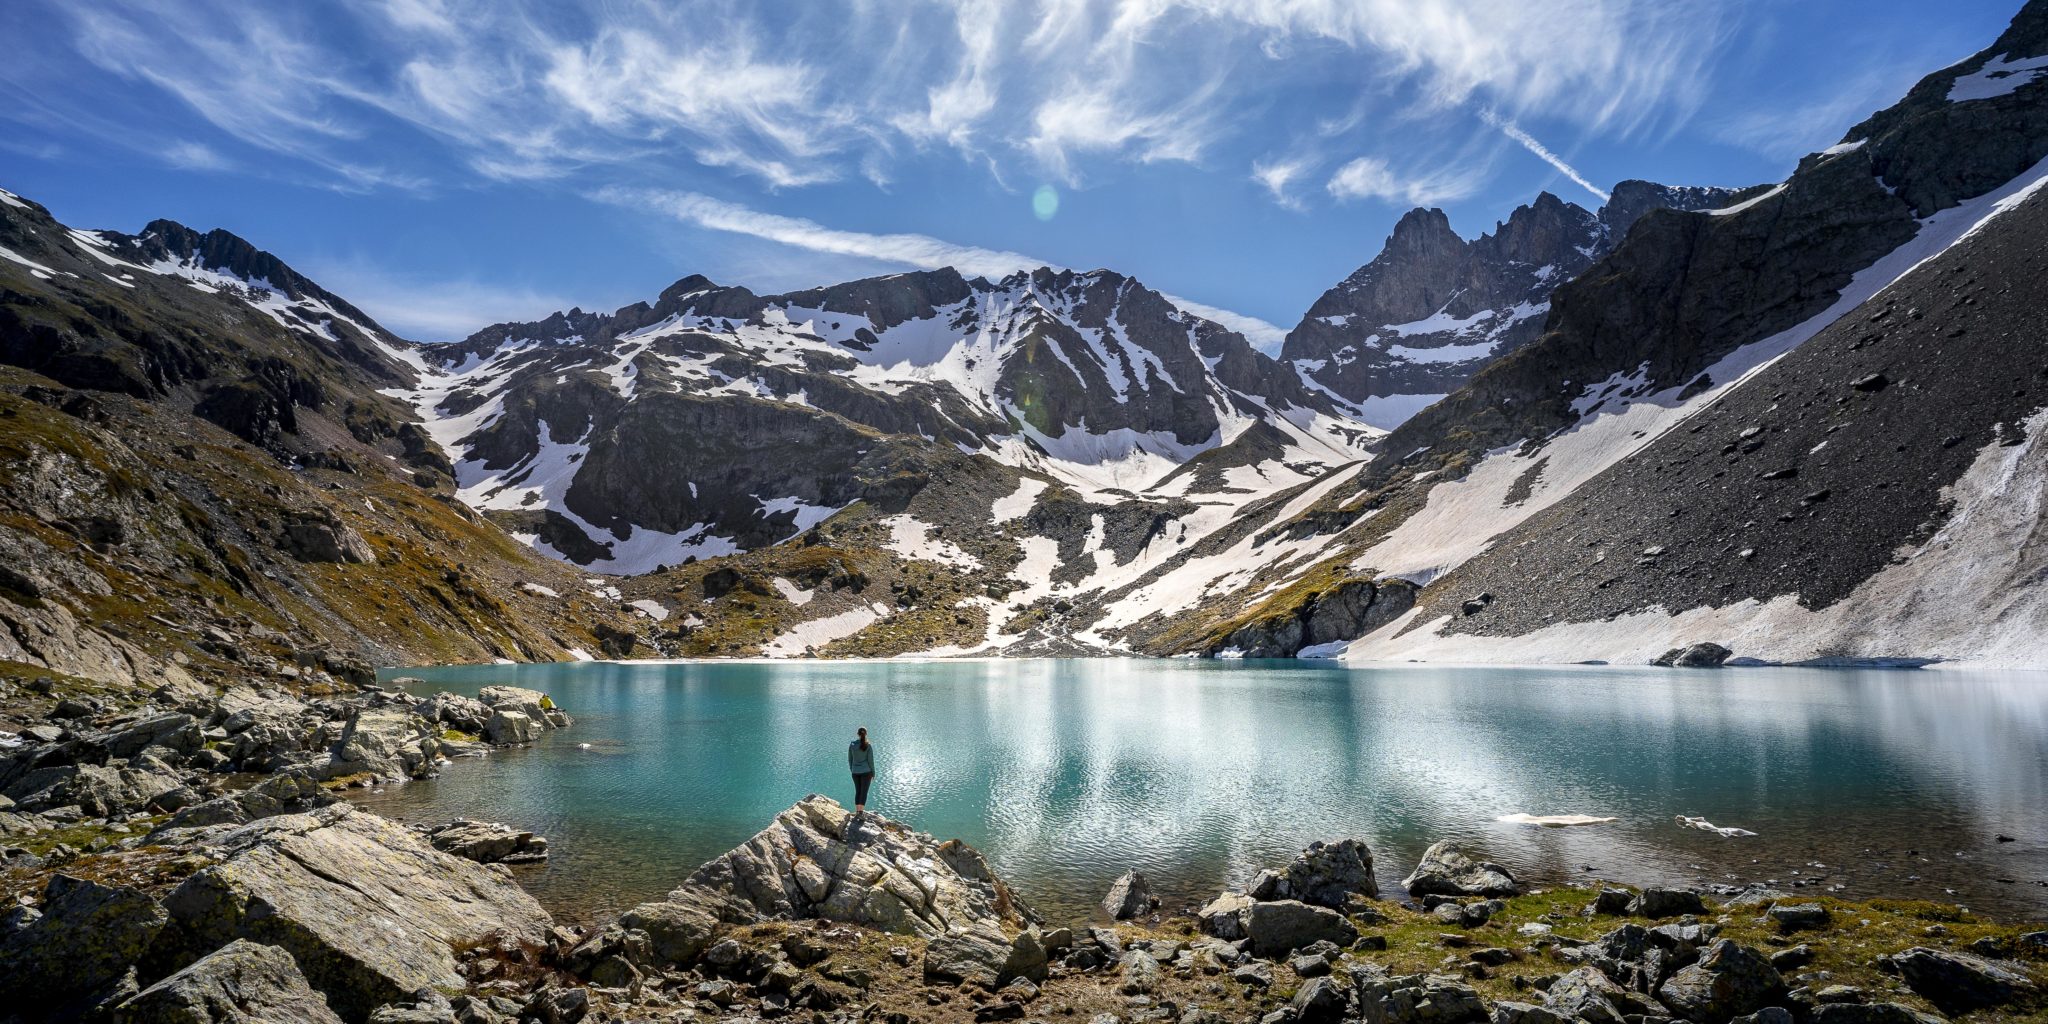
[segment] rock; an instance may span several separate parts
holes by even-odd
[[[542,988],[530,997],[523,1008],[523,1017],[547,1024],[577,1024],[585,1018],[590,1008],[590,998],[588,990],[582,988],[564,987]]]
[[[1896,1003],[1835,1003],[1815,1006],[1806,1016],[1807,1024],[1946,1024],[1943,1018]]]
[[[500,708],[495,710],[485,726],[483,734],[490,743],[502,745],[529,744],[538,736],[539,728],[532,718],[523,712]]]
[[[750,905],[762,916],[788,919],[823,918],[929,938],[964,928],[997,935],[1037,921],[1036,915],[997,878],[977,850],[957,840],[941,841],[870,812],[856,833],[849,833],[849,814],[831,798],[813,795],[777,815],[772,824],[744,844],[698,868],[688,882]]]
[[[1143,874],[1135,871],[1129,871],[1120,876],[1111,886],[1101,905],[1102,911],[1113,920],[1127,920],[1148,914],[1157,903]]]
[[[483,687],[479,692],[478,701],[493,709],[516,711],[524,714],[540,728],[566,728],[573,723],[570,717],[557,706],[548,695],[531,689],[500,685]]]
[[[1428,848],[1414,871],[1402,883],[1411,895],[1482,896],[1511,896],[1519,893],[1519,887],[1509,872],[1499,865],[1476,860],[1460,845],[1452,841],[1441,841]]]
[[[1581,1019],[1591,1024],[1622,1024],[1623,1015],[1632,1011],[1630,994],[1594,967],[1580,967],[1556,979],[1545,993],[1545,1007],[1562,1016]]]
[[[1273,982],[1273,968],[1270,962],[1262,960],[1254,960],[1234,969],[1230,975],[1233,980],[1241,984],[1263,988],[1269,988]]]
[[[1770,960],[1772,966],[1782,972],[1798,970],[1810,964],[1814,958],[1814,950],[1804,943],[1771,953]]]
[[[1289,899],[1342,911],[1353,894],[1369,897],[1378,896],[1371,852],[1364,842],[1354,839],[1345,839],[1332,843],[1317,842],[1304,849],[1292,862],[1279,870],[1262,872],[1246,893],[1256,900]]]
[[[1345,992],[1336,979],[1329,977],[1317,977],[1304,984],[1297,992],[1291,1003],[1300,1024],[1332,1024],[1344,1016],[1347,1000]]]
[[[334,519],[304,519],[286,524],[279,545],[298,560],[311,563],[370,563],[377,560],[374,549],[352,528]]]
[[[1253,954],[1264,957],[1282,956],[1318,941],[1329,941],[1345,947],[1357,938],[1356,930],[1344,916],[1332,910],[1291,900],[1253,902],[1245,921],[1245,929]]]
[[[1037,927],[1027,927],[1019,932],[1012,941],[1010,953],[1001,970],[1001,980],[1006,984],[1015,979],[1026,979],[1036,983],[1045,981],[1048,976],[1049,954]]]
[[[1890,957],[1889,961],[1909,988],[1951,1016],[1977,1009],[2000,1006],[2038,993],[2038,987],[2020,971],[2012,967],[1967,954],[1921,947],[1914,947]]]
[[[1795,905],[1775,904],[1767,910],[1766,915],[1777,927],[1782,934],[1789,934],[1804,930],[1825,929],[1832,921],[1831,915],[1827,909],[1817,904],[1808,903]]]
[[[1488,1020],[1488,1014],[1476,991],[1454,979],[1437,976],[1388,977],[1362,971],[1356,973],[1354,993],[1362,1020],[1387,1024],[1466,1024]]]
[[[1245,938],[1245,920],[1254,901],[1246,895],[1234,893],[1223,893],[1198,911],[1197,918],[1200,929],[1205,933],[1228,941],[1235,941]]]
[[[1127,995],[1149,994],[1157,989],[1160,979],[1160,966],[1157,960],[1144,950],[1133,949],[1126,952],[1120,962],[1123,979],[1118,991]]]
[[[122,1003],[115,1011],[115,1024],[243,1024],[247,1022],[303,1022],[307,1024],[342,1024],[323,996],[311,988],[292,956],[281,948],[237,939],[152,985]]]
[[[658,956],[665,965],[689,965],[716,942],[722,922],[728,918],[745,916],[753,908],[730,906],[708,893],[684,888],[671,893],[667,899],[638,905],[620,916],[619,926],[646,934],[653,955]]]
[[[433,694],[415,705],[414,712],[426,721],[439,724],[475,736],[482,736],[493,714],[493,709],[479,700],[444,691]]]
[[[931,939],[927,946],[924,959],[924,973],[927,978],[976,985],[992,991],[1000,986],[1003,969],[1008,962],[1012,947],[1000,934],[984,930],[957,928]]]
[[[1491,1012],[1491,1024],[1573,1024],[1574,1019],[1541,1006],[1504,1000],[1494,1002]]]
[[[1635,894],[1626,889],[1614,888],[1603,888],[1597,894],[1594,903],[1587,908],[1588,915],[1623,915],[1631,912],[1635,902]]]
[[[1644,917],[1661,918],[1688,915],[1704,915],[1707,911],[1700,895],[1696,892],[1688,890],[1645,888],[1636,896],[1631,906],[1631,913]]]
[[[1734,1018],[1730,1024],[1793,1024],[1794,1019],[1790,1011],[1782,1007],[1773,1006],[1764,1008],[1750,1014]]]
[[[1713,642],[1701,642],[1682,648],[1675,648],[1666,652],[1651,663],[1654,665],[1668,667],[1721,667],[1734,653],[1724,646]]]
[[[164,909],[152,898],[136,889],[109,886],[59,873],[45,884],[40,915],[0,942],[0,1007],[39,1005],[50,1009],[52,1017],[62,1017],[101,1003],[120,992],[124,978],[142,961],[168,920]]]
[[[1710,945],[1696,963],[1682,968],[1656,989],[1657,998],[1677,1014],[1699,1024],[1724,1024],[1732,1018],[1757,1011],[1783,997],[1786,988],[1782,976],[1762,956],[1725,938]]]
[[[1863,392],[1872,393],[1885,389],[1891,382],[1883,373],[1872,373],[1860,377],[1852,381],[1850,385],[1852,389]]]
[[[192,875],[163,901],[179,938],[175,948],[195,954],[243,937],[284,947],[339,1014],[355,1019],[424,987],[462,988],[453,951],[492,941],[542,948],[553,922],[531,897],[499,872],[437,850],[406,828],[343,803],[308,814],[281,815],[239,827],[214,845],[223,860]]]
[[[330,778],[366,772],[382,778],[420,777],[430,772],[437,741],[424,720],[405,708],[362,708],[353,713],[334,749],[333,760],[326,770]]]
[[[423,834],[436,849],[480,863],[532,863],[546,860],[548,856],[547,840],[532,833],[515,829],[499,823],[460,820],[424,830]]]

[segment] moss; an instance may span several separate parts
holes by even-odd
[[[478,736],[453,728],[444,728],[441,733],[441,739],[454,742],[473,743],[480,741]]]

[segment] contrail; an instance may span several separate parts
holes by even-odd
[[[1481,116],[1486,122],[1495,127],[1564,174],[1577,184],[1598,197],[1604,204],[1610,197],[1608,193],[1596,187],[1566,162],[1510,120],[1504,119],[1491,110],[1485,110]]]

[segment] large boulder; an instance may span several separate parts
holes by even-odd
[[[1808,1024],[1946,1024],[1943,1018],[1901,1004],[1887,1003],[1828,1003],[1815,1006],[1806,1017]]]
[[[2019,969],[1973,955],[1924,947],[1915,947],[1889,957],[1889,966],[1895,968],[1908,987],[1951,1016],[1977,1009],[2000,1006],[2037,993],[2039,988]]]
[[[532,863],[547,860],[548,844],[546,838],[499,823],[458,820],[443,825],[424,828],[421,832],[436,849],[480,863]]]
[[[135,889],[105,885],[59,873],[46,882],[40,916],[0,942],[0,1017],[22,1006],[44,1006],[52,1019],[61,1019],[122,994],[124,980],[133,992],[132,973],[166,924],[167,913],[154,899]]]
[[[754,907],[764,917],[791,919],[818,918],[848,922],[887,931],[933,938],[961,929],[1003,934],[1039,920],[993,872],[977,850],[958,840],[942,841],[870,812],[857,827],[841,804],[813,794],[777,815],[771,824],[742,845],[698,868],[687,881]]]
[[[550,696],[535,690],[505,685],[484,686],[479,692],[478,701],[495,710],[515,711],[524,714],[535,723],[536,727],[544,729],[567,728],[573,720],[555,704]]]
[[[1780,972],[1762,955],[1727,939],[1718,940],[1705,950],[1696,963],[1680,969],[1656,989],[1656,997],[1678,1016],[1700,1024],[1721,1024],[1777,1003],[1785,995],[1786,985]]]
[[[1317,842],[1304,849],[1292,862],[1281,869],[1262,871],[1247,890],[1249,896],[1260,901],[1290,899],[1342,911],[1353,894],[1374,897],[1378,895],[1371,852],[1365,843],[1356,839],[1344,839],[1331,843]]]
[[[544,948],[553,921],[531,897],[499,872],[437,850],[407,828],[342,803],[310,813],[273,816],[236,829],[217,841],[213,851],[221,861],[194,874],[163,900],[177,934],[173,950],[192,957],[240,938],[284,947],[342,1016],[355,1019],[424,987],[462,988],[455,952],[488,942],[533,949]]]
[[[1390,1024],[1477,1024],[1488,1019],[1487,1011],[1477,992],[1457,979],[1431,975],[1389,977],[1368,972],[1355,973],[1354,995],[1364,1021]]]
[[[1012,951],[1012,943],[998,931],[981,928],[961,927],[934,937],[927,945],[922,965],[927,978],[952,982],[974,984],[993,991],[1004,982],[1003,973]]]
[[[427,723],[409,709],[378,707],[358,709],[351,717],[334,749],[332,762],[327,770],[332,777],[366,772],[384,778],[418,777],[431,771],[438,741]]]
[[[1198,924],[1203,932],[1226,941],[1236,941],[1244,938],[1247,918],[1254,902],[1249,896],[1239,893],[1225,892],[1199,910],[1197,916]]]
[[[1157,902],[1144,875],[1135,871],[1129,871],[1118,877],[1112,884],[1101,904],[1102,911],[1113,920],[1121,921],[1140,917],[1150,912]]]
[[[1357,931],[1343,915],[1329,909],[1292,900],[1253,902],[1245,916],[1245,932],[1255,955],[1269,958],[1282,956],[1319,941],[1330,941],[1341,947],[1350,945],[1357,937]]]
[[[1621,1024],[1624,1016],[1639,1012],[1628,992],[1595,967],[1581,967],[1554,980],[1545,994],[1545,1007],[1560,1015],[1594,1024]]]
[[[281,948],[238,939],[156,983],[116,1007],[115,1024],[285,1024],[342,1024],[323,996],[311,988],[292,956]]]
[[[539,736],[540,728],[534,718],[521,711],[500,708],[494,710],[483,730],[484,737],[493,744],[510,745],[530,743]]]
[[[442,690],[415,704],[414,711],[424,720],[472,735],[481,735],[492,717],[493,709],[479,700]]]
[[[1478,860],[1461,845],[1452,841],[1440,841],[1429,847],[1414,870],[1402,883],[1411,896],[1432,895],[1498,897],[1512,896],[1519,893],[1519,886],[1506,868],[1494,863]]]

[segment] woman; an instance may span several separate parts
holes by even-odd
[[[855,789],[855,819],[863,816],[866,797],[874,775],[874,752],[869,742],[865,726],[857,729],[857,737],[849,746],[849,763]]]

